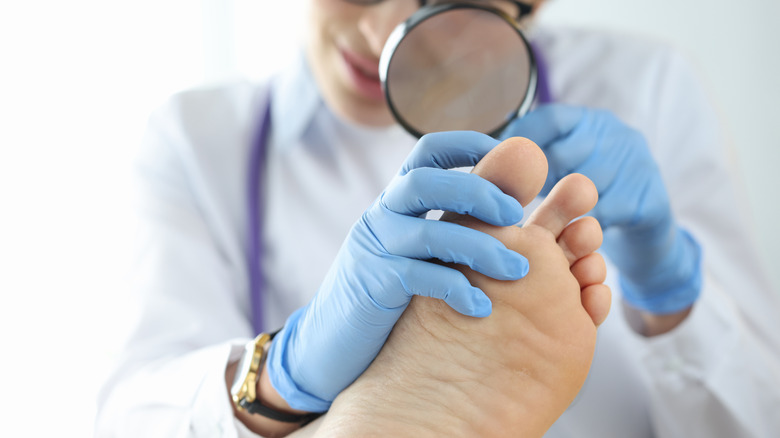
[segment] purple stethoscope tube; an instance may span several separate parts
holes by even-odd
[[[262,306],[264,278],[260,261],[263,251],[261,235],[263,227],[264,208],[265,204],[260,182],[261,175],[266,153],[271,124],[271,101],[270,90],[264,100],[264,105],[261,120],[252,138],[248,177],[247,203],[248,207],[247,235],[249,240],[247,259],[248,266],[252,322],[255,334],[270,329],[265,326]],[[548,67],[539,50],[532,46],[536,62],[538,75],[536,100],[538,104],[545,104],[553,102],[549,86]]]

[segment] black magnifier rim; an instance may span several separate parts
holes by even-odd
[[[485,11],[497,15],[513,28],[526,47],[529,58],[529,85],[524,98],[515,111],[515,116],[508,119],[492,131],[486,134],[496,138],[511,121],[526,114],[530,108],[536,96],[538,76],[537,62],[531,45],[521,30],[516,20],[501,10],[482,5],[450,3],[446,4],[422,7],[406,20],[395,28],[388,38],[380,57],[380,79],[387,104],[392,114],[402,127],[417,138],[421,137],[426,134],[419,131],[408,123],[405,118],[401,116],[390,97],[390,92],[387,80],[389,68],[397,48],[410,32],[422,22],[435,15],[457,9],[475,9]]]

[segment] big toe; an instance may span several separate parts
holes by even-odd
[[[524,206],[528,204],[538,195],[544,184],[547,174],[548,167],[546,158],[542,150],[531,140],[519,137],[513,137],[502,142],[482,158],[474,168],[472,172],[493,183],[505,193],[514,197]]]
[[[524,207],[532,201],[540,192],[546,179],[548,168],[547,160],[542,150],[531,140],[519,137],[512,137],[502,142],[494,148],[477,163],[471,172],[491,182],[504,192],[518,200]],[[475,219],[450,212],[444,212],[442,220],[478,227],[480,222]]]

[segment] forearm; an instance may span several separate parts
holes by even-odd
[[[426,437],[453,436],[480,436],[479,426],[487,426],[490,422],[484,406],[492,404],[489,399],[479,403],[483,392],[490,392],[489,385],[479,384],[483,376],[462,364],[458,357],[452,355],[454,346],[458,345],[457,334],[450,340],[440,335],[451,330],[450,322],[439,312],[450,313],[434,300],[415,298],[394,330],[385,347],[371,366],[357,381],[338,396],[315,437],[359,437],[384,435]]]
[[[451,428],[466,426],[461,419],[450,415],[445,415],[441,407],[448,406],[469,406],[451,399],[445,401],[442,397],[442,388],[429,388],[429,398],[420,400],[418,393],[398,387],[389,379],[378,376],[369,377],[365,375],[337,397],[329,414],[324,418],[323,423],[314,435],[316,437],[360,438],[368,436],[380,436],[384,435],[426,437],[453,436]]]

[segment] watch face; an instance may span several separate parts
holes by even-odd
[[[245,347],[245,351],[238,364],[231,390],[231,395],[238,396],[241,389],[249,372],[254,352],[254,346],[250,343]]]

